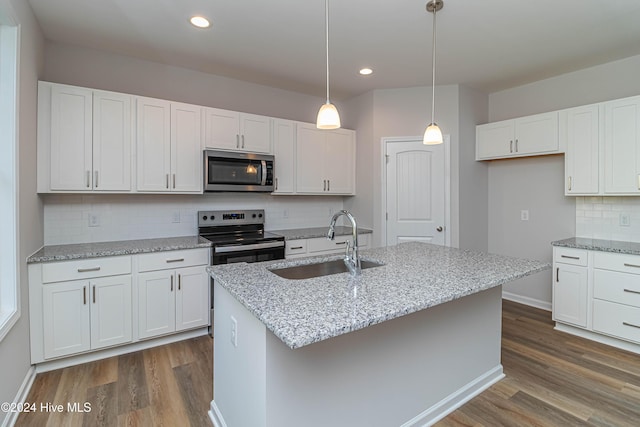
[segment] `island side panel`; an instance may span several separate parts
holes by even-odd
[[[267,427],[291,427],[303,425],[307,427],[341,425],[374,427],[422,425],[436,421],[503,377],[500,361],[501,329],[501,288],[498,287],[360,330],[297,349],[293,351],[268,331],[266,338],[267,376],[266,403]]]
[[[266,427],[266,397],[265,344],[267,331],[265,326],[220,285],[214,281],[214,380],[213,384],[214,399],[211,404],[210,417],[215,427],[238,426]],[[237,346],[232,343],[231,329],[232,317],[236,320]]]

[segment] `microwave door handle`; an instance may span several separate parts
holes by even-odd
[[[267,171],[267,167],[266,162],[265,160],[261,160],[261,164],[262,176],[261,184],[262,186],[266,185]]]

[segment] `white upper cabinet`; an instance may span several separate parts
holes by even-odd
[[[201,137],[201,108],[196,106],[171,102],[163,100],[138,97],[137,102],[137,190],[144,192],[170,192],[193,193],[202,192],[202,169],[203,163]]]
[[[205,108],[203,113],[205,126],[205,148],[210,149],[216,149],[265,153],[271,153],[271,118],[268,117],[213,108]]]
[[[476,160],[488,160],[502,158],[517,157],[558,153],[562,152],[559,145],[558,126],[558,112],[551,112],[481,125],[476,126]]]
[[[131,139],[133,120],[131,109],[131,96],[123,94],[49,83],[39,81],[38,98],[38,192],[73,191],[92,191],[127,192],[131,190]]]
[[[355,150],[356,144],[354,131],[345,129],[327,130],[318,130],[314,124],[298,123],[296,141],[296,190],[297,194],[350,195],[355,194]]]
[[[569,109],[560,112],[560,125],[561,133],[566,140],[565,169],[565,195],[589,195],[598,194],[600,188],[599,183],[600,166],[599,159],[600,123],[600,107],[596,104]]]
[[[274,171],[274,194],[293,194],[295,190],[295,152],[296,126],[295,122],[287,120],[275,119],[273,123],[273,148],[275,160]]]
[[[605,115],[604,152],[604,194],[626,194],[631,195],[640,194],[640,97],[632,97],[604,103]]]

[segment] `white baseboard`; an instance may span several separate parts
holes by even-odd
[[[563,332],[615,347],[621,349],[638,354],[640,354],[640,345],[598,333],[558,322],[556,322],[554,329]]]
[[[13,404],[17,404],[27,402],[27,398],[36,376],[36,371],[34,366],[31,366],[27,372],[25,377],[14,399]],[[9,427],[15,425],[15,424],[20,413],[16,411],[17,412],[9,412],[3,422],[1,427]]]
[[[505,377],[502,365],[500,364],[448,396],[442,400],[405,423],[400,427],[420,427],[431,426],[448,415],[491,386]]]
[[[537,308],[547,311],[552,311],[552,306],[550,302],[545,301],[532,298],[505,291],[503,290],[502,294],[502,298],[511,301]]]
[[[224,420],[224,419],[215,402],[215,401],[212,400],[210,406],[211,409],[208,413],[209,417],[212,422],[214,427],[227,427],[227,425]]]

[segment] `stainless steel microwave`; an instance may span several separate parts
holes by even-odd
[[[273,183],[274,177],[274,156],[265,154],[232,152],[213,150],[204,150],[204,191],[209,192],[271,192],[275,189]]]

